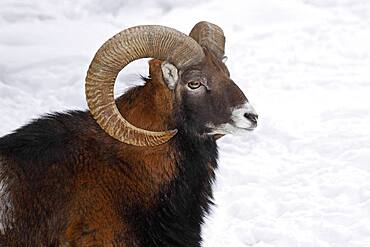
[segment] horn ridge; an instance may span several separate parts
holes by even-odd
[[[201,21],[194,26],[189,35],[191,37],[199,44],[203,47],[206,47],[207,49],[212,51],[217,57],[221,58],[224,56],[225,50],[225,38],[223,30],[218,26],[212,23],[204,21]]]

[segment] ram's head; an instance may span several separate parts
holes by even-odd
[[[137,59],[149,57],[161,60],[160,70],[162,75],[162,81],[173,96],[174,101],[179,107],[175,109],[181,112],[181,116],[188,126],[192,126],[192,130],[200,135],[221,135],[252,130],[257,126],[257,115],[245,96],[235,83],[230,78],[229,72],[223,61],[224,57],[225,38],[222,29],[215,25],[207,22],[201,22],[195,25],[189,36],[170,28],[161,26],[140,26],[127,29],[119,33],[106,42],[97,52],[90,66],[86,80],[86,92],[87,100],[91,113],[102,128],[111,136],[124,143],[140,146],[153,146],[162,144],[168,141],[177,133],[177,129],[158,132],[137,128],[124,119],[118,110],[114,100],[114,83],[119,72],[128,64]]]

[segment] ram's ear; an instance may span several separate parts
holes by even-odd
[[[168,87],[172,90],[175,89],[177,83],[179,78],[178,73],[178,69],[172,64],[165,61],[161,65],[161,67],[163,78]]]

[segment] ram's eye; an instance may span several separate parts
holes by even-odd
[[[195,89],[199,88],[202,84],[198,81],[192,81],[187,84],[190,89]]]

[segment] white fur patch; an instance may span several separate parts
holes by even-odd
[[[233,109],[231,117],[232,123],[220,124],[222,125],[214,126],[213,124],[209,124],[206,126],[212,130],[213,131],[209,134],[232,134],[236,135],[245,133],[247,131],[251,131],[257,126],[244,116],[247,112],[247,114],[252,114],[257,115],[256,111],[255,110],[252,105],[248,102],[246,102],[246,103]]]
[[[236,127],[241,128],[255,128],[253,123],[244,116],[246,114],[252,114],[257,115],[256,111],[255,110],[252,105],[248,102],[245,103],[245,104],[240,107],[235,108],[232,112],[232,114],[231,118],[235,124]]]

